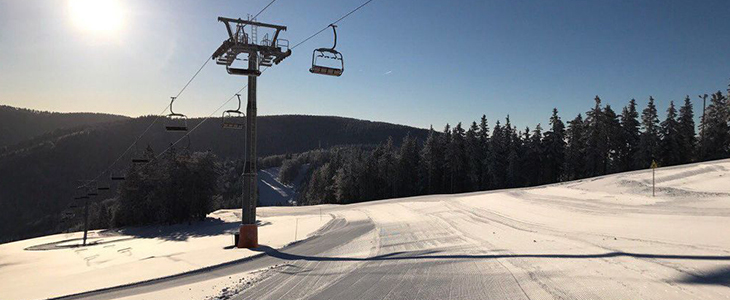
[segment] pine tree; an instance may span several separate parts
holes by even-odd
[[[706,120],[704,137],[706,140],[703,145],[704,149],[704,155],[703,160],[708,160],[726,158],[730,152],[730,132],[728,122],[730,118],[730,113],[727,98],[719,91],[711,95],[711,103],[707,108]]]
[[[465,182],[467,181],[466,174],[467,165],[466,160],[465,132],[460,121],[454,128],[452,132],[451,141],[447,150],[447,156],[450,162],[450,186],[449,193],[457,193],[465,191]]]
[[[586,145],[585,152],[586,158],[585,173],[587,177],[601,175],[604,173],[607,148],[606,141],[606,135],[603,118],[603,112],[601,108],[601,98],[596,95],[594,108],[586,113],[587,116],[585,121],[586,133]]]
[[[417,195],[418,191],[418,180],[419,176],[418,172],[418,168],[420,164],[419,159],[419,151],[416,139],[412,137],[408,134],[403,140],[398,157],[398,166],[399,196],[401,197]]]
[[[439,190],[439,193],[450,193],[452,189],[451,183],[453,179],[452,175],[453,165],[454,164],[453,159],[449,154],[451,146],[452,138],[452,131],[450,125],[447,123],[445,126],[442,136],[441,143],[443,145],[444,153],[443,177],[441,181],[442,185]]]
[[[397,196],[398,192],[398,184],[396,164],[396,151],[392,137],[389,137],[385,144],[382,147],[382,155],[378,163],[379,177],[381,179],[382,183],[380,191],[380,198],[393,198]]]
[[[466,133],[465,139],[466,179],[466,184],[465,191],[475,191],[479,189],[480,185],[480,180],[483,156],[485,154],[482,150],[478,135],[479,135],[479,127],[476,122],[473,122]]]
[[[421,151],[421,156],[422,166],[421,170],[422,184],[422,192],[428,194],[438,193],[442,184],[444,161],[444,152],[441,138],[437,134],[431,126],[429,133],[429,135]]]
[[[679,149],[679,163],[688,163],[693,161],[695,152],[696,138],[694,116],[692,104],[689,96],[685,97],[684,104],[680,109],[678,121]]]
[[[681,163],[681,138],[679,132],[679,125],[677,119],[677,113],[673,101],[671,101],[668,109],[667,110],[667,118],[660,124],[661,128],[661,142],[660,146],[661,164],[665,166],[675,165]]]
[[[620,123],[619,118],[613,110],[610,105],[606,105],[603,111],[603,130],[605,140],[603,144],[604,162],[602,170],[602,174],[605,174],[620,171],[618,156],[619,150],[622,144],[622,129]]]
[[[580,113],[578,116],[572,120],[568,122],[568,127],[566,131],[567,142],[565,172],[566,178],[570,180],[585,177],[584,169],[585,171],[585,123]]]
[[[517,129],[510,126],[509,116],[508,116],[505,123],[505,128],[509,128],[509,138],[508,136],[509,143],[507,161],[507,178],[506,176],[507,187],[512,188],[522,186],[524,181],[523,178],[522,163],[520,158],[523,152],[522,145],[524,144]]]
[[[544,141],[544,145],[543,174],[544,182],[549,183],[558,182],[563,176],[563,172],[565,161],[566,150],[565,131],[565,126],[564,124],[558,115],[558,110],[554,108],[549,122],[551,129],[545,133]]]
[[[488,189],[491,185],[489,170],[490,147],[489,146],[490,142],[488,121],[485,115],[483,115],[480,121],[478,133],[479,147],[481,152],[480,169],[481,171],[479,175],[479,189],[484,190]]]
[[[524,172],[525,182],[528,185],[538,185],[543,183],[543,166],[544,162],[543,157],[544,154],[542,138],[543,140],[542,132],[542,128],[540,124],[537,125],[530,136],[528,128],[525,132],[524,145],[524,152],[525,162],[523,166],[523,170],[531,170],[528,172]]]
[[[641,134],[637,158],[637,165],[647,169],[653,161],[657,160],[659,154],[660,132],[659,123],[656,106],[655,106],[653,97],[650,97],[647,107],[643,110],[641,120],[643,130]]]
[[[618,151],[618,162],[619,166],[618,171],[627,171],[637,169],[636,160],[636,156],[640,139],[640,124],[638,120],[639,115],[636,109],[636,103],[635,99],[631,99],[628,106],[624,107],[620,117],[621,133],[621,142]]]
[[[506,178],[507,166],[506,161],[509,154],[507,130],[502,128],[500,121],[497,121],[492,134],[489,144],[490,146],[488,163],[489,167],[489,175],[490,173],[492,187],[497,188],[503,188],[506,186],[505,182]]]

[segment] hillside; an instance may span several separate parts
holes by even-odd
[[[115,160],[156,117],[146,116],[123,121],[104,123],[89,127],[61,130],[23,142],[24,147],[14,147],[0,157],[0,241],[5,241],[58,232],[58,214],[71,200],[79,179],[93,178]],[[289,115],[285,116],[263,116],[259,118],[258,135],[259,139],[258,150],[261,157],[269,155],[301,152],[321,147],[350,144],[375,144],[383,142],[391,135],[397,142],[409,134],[424,141],[427,130],[379,122],[374,122],[338,117]],[[213,117],[201,125],[190,136],[190,149],[197,151],[211,151],[222,159],[240,158],[243,153],[243,131],[221,129],[221,120]],[[161,118],[139,142],[137,149],[141,150],[149,145],[157,154],[183,135],[178,133],[172,134],[165,132]],[[119,171],[128,167],[131,156],[124,156],[114,171]],[[197,126],[202,119],[192,119],[187,122],[190,128]],[[184,139],[177,147],[188,147],[188,140]]]
[[[77,233],[50,236],[0,245],[6,267],[0,269],[0,290],[7,290],[11,298],[30,299],[60,296],[182,273],[174,277],[81,296],[76,299],[280,299],[297,298],[328,299],[448,299],[509,299],[724,299],[730,296],[730,271],[728,267],[730,240],[730,186],[724,184],[730,174],[730,159],[660,168],[656,170],[656,197],[651,192],[652,170],[640,170],[536,187],[461,194],[420,196],[344,205],[324,205],[297,207],[267,207],[259,209],[260,235],[267,245],[253,251],[247,249],[227,250],[231,243],[229,230],[237,226],[236,210],[215,212],[208,221],[197,224],[93,232],[92,239],[99,244],[85,248],[72,248],[81,234]],[[311,231],[314,235],[305,241],[280,249],[283,240],[299,239]],[[44,270],[34,277],[22,276],[28,269]],[[36,248],[59,245],[50,251],[29,251]],[[59,284],[58,278],[66,278],[70,284]],[[334,220],[315,232],[331,216]]]
[[[63,113],[39,111],[0,105],[0,149],[45,134],[64,129],[128,119],[128,117],[116,115],[95,113]]]

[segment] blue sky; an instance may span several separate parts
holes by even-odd
[[[513,122],[520,127],[542,123],[544,128],[552,108],[557,107],[565,121],[590,108],[596,94],[618,111],[633,97],[643,106],[652,94],[663,114],[670,100],[681,101],[687,93],[696,100],[698,94],[726,89],[730,79],[730,1],[426,1],[376,0],[339,24],[338,48],[345,56],[346,73],[339,78],[312,75],[308,72],[312,49],[331,45],[331,34],[328,30],[294,50],[292,56],[259,78],[259,114],[336,115],[426,127],[442,128],[445,123],[470,122],[486,114],[491,124],[509,114]],[[223,25],[215,20],[218,16],[241,17],[258,12],[269,0],[231,1],[117,1],[122,16],[118,29],[95,33],[76,24],[68,1],[0,1],[0,104],[56,111],[94,111],[134,116],[159,113],[226,36]],[[259,17],[259,21],[286,25],[290,28],[281,36],[295,44],[361,4],[363,0],[278,0]],[[175,105],[177,111],[193,116],[207,116],[244,84],[246,78],[227,75],[224,68],[210,62]],[[695,101],[697,113],[702,103]]]

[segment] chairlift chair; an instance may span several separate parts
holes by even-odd
[[[236,94],[238,101],[238,105],[237,109],[233,110],[227,110],[223,112],[222,119],[222,128],[227,129],[241,129],[245,128],[246,122],[245,114],[240,111],[241,103],[240,94]]]
[[[97,196],[99,195],[98,192],[94,191],[90,191],[92,192],[87,193],[87,196]]]
[[[110,177],[110,180],[115,181],[122,181],[126,180],[126,177],[124,175],[120,174],[116,174],[112,173]]]
[[[171,97],[171,100],[169,108],[171,113],[167,115],[168,120],[165,125],[165,130],[172,132],[185,132],[188,130],[187,123],[187,117],[183,114],[175,113],[173,110],[173,104],[176,98],[177,97]]]
[[[150,160],[146,158],[140,157],[134,157],[136,158],[132,158],[132,162],[135,163],[148,163]]]
[[[133,164],[145,164],[150,162],[150,159],[143,155],[139,155],[139,152],[137,146],[137,142],[134,143],[135,147],[135,152],[134,154],[139,156],[133,156],[131,160]]]
[[[333,30],[334,36],[334,43],[332,48],[320,48],[313,50],[312,65],[310,69],[310,73],[340,77],[344,71],[344,62],[342,54],[335,50],[337,42],[336,25],[330,24]]]

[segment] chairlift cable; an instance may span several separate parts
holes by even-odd
[[[227,100],[208,116],[199,122],[196,126],[191,129],[182,137],[173,143],[166,149],[155,157],[158,158],[184,139],[191,133],[208,120],[216,114],[225,106],[239,94],[249,86],[245,85],[232,96]],[[294,46],[289,49],[293,49],[306,42],[315,36],[330,28],[332,24],[333,25],[343,20],[374,0],[368,0],[362,4],[333,22],[329,24],[325,27],[307,38],[298,43]],[[273,0],[257,14],[254,18],[261,14],[265,10],[272,4],[277,0]],[[268,69],[269,68],[262,69],[262,73]]]
[[[118,157],[102,172],[97,175],[93,180],[97,180],[105,174],[106,174],[128,153],[147,132],[155,125],[168,109],[171,109],[170,104],[168,104],[156,117],[145,129],[141,134],[137,136],[134,140],[125,150],[122,154]],[[187,88],[209,62],[209,58],[207,56],[205,62],[201,66],[187,82],[177,94],[176,98],[180,96]]]
[[[183,136],[177,140],[168,147],[162,152],[155,156],[155,158],[158,158],[168,151],[185,138],[187,137],[194,131],[204,123],[215,115],[222,109],[231,101],[236,98],[236,94],[240,94],[240,93],[249,86],[246,84],[224,102],[215,110],[206,117],[200,121],[197,125],[192,128]],[[266,71],[269,68],[267,67],[262,70],[262,73]]]
[[[245,85],[207,117],[202,120],[182,137],[176,141],[154,158],[157,158],[168,151],[174,146],[187,137],[200,126],[212,117],[233,99],[234,99],[236,93],[237,95],[249,86]],[[114,162],[102,172],[93,179],[96,180],[105,174],[129,152],[136,144],[149,130],[170,107],[168,104],[163,111],[157,115],[155,119]],[[338,23],[368,4],[374,0],[368,0],[359,6],[310,36],[290,48],[293,49],[299,46],[328,29],[330,26]],[[199,74],[209,61],[209,56],[206,56],[206,60],[188,81],[176,96],[179,97]],[[254,20],[257,17],[272,5],[277,0],[273,0],[254,16]]]
[[[291,48],[292,50],[302,44],[306,42],[312,38],[318,35],[326,30],[330,28],[330,26],[336,24],[349,16],[368,4],[374,0],[368,0],[353,10],[344,15],[335,21],[329,24],[325,27],[317,32],[308,37],[292,47]]]

